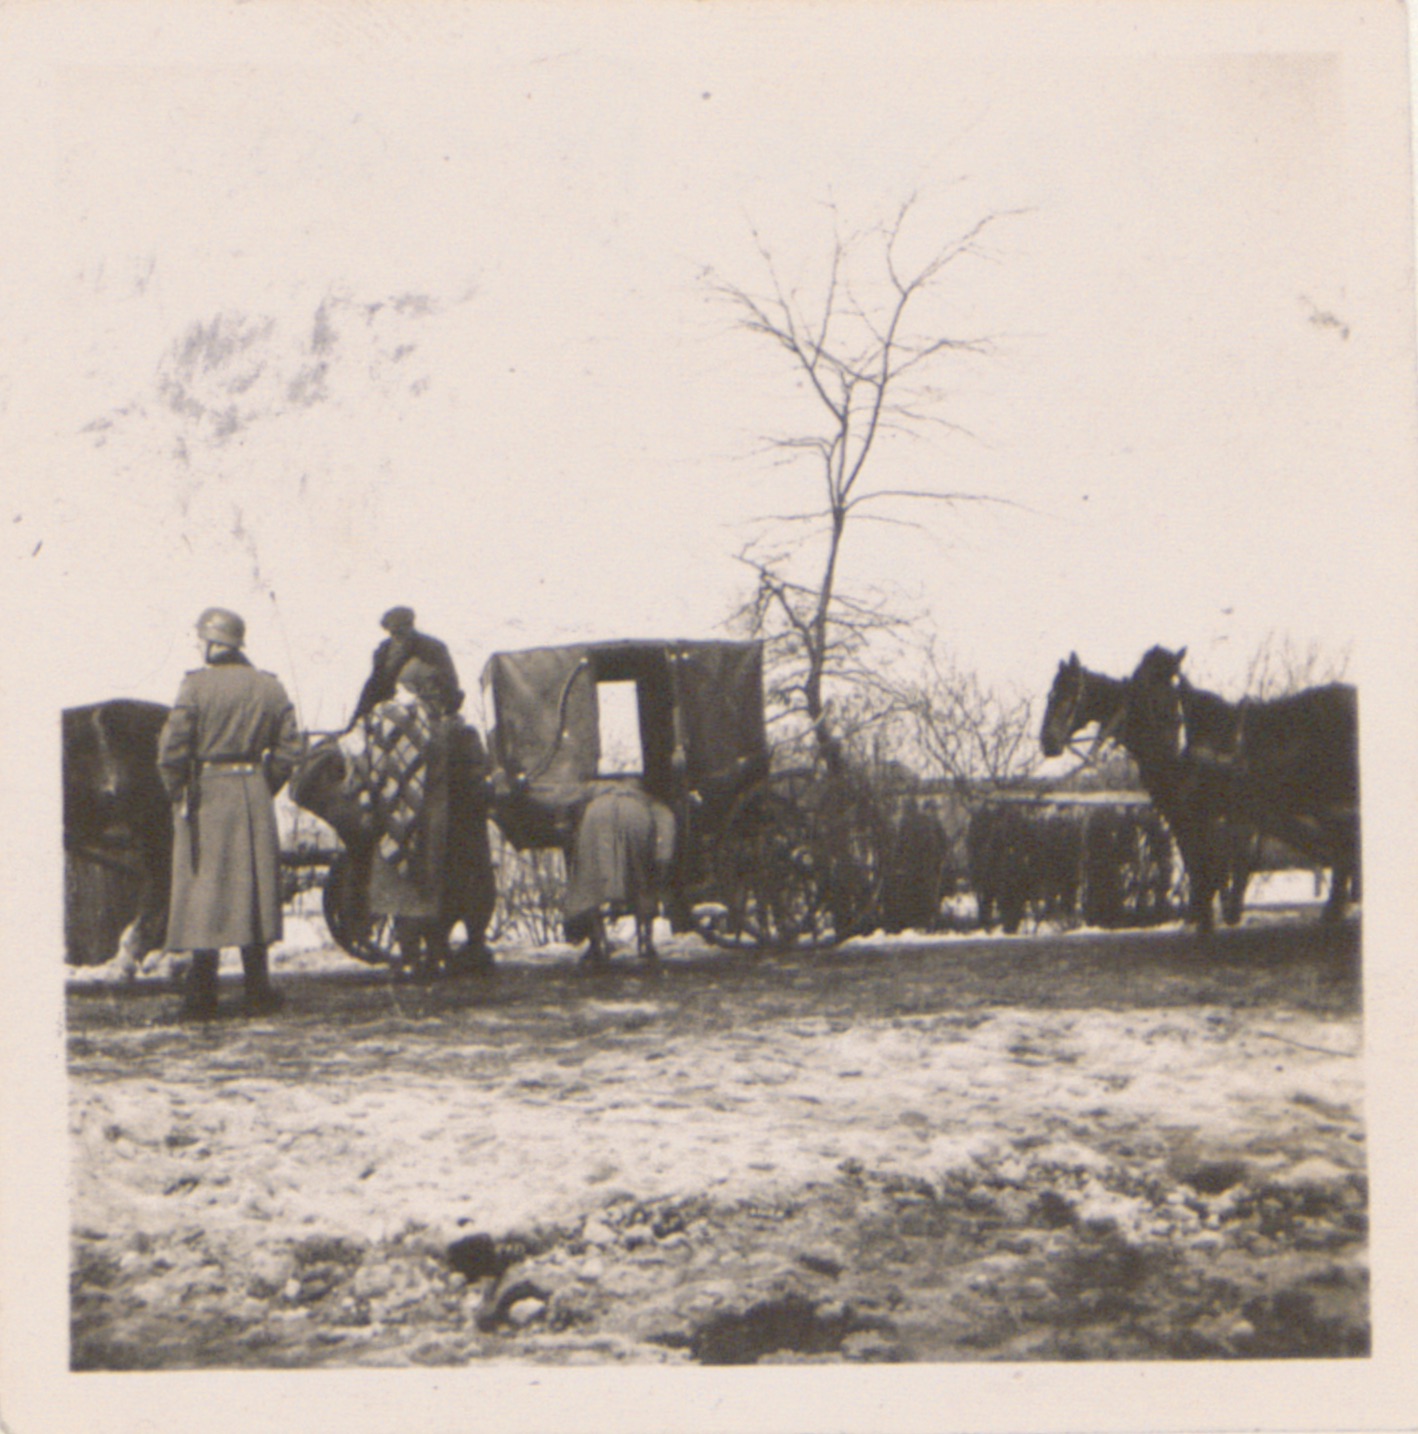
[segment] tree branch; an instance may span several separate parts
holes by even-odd
[[[737,557],[755,572],[755,592],[739,611],[779,663],[790,652],[793,667],[771,686],[777,700],[806,719],[825,760],[836,763],[841,751],[832,730],[830,681],[843,690],[874,693],[875,708],[895,718],[909,710],[906,699],[888,695],[873,673],[872,645],[907,627],[882,598],[862,599],[837,591],[844,549],[852,519],[919,529],[919,521],[879,510],[893,503],[928,499],[941,504],[990,503],[1017,509],[1023,505],[994,495],[907,485],[870,486],[865,479],[882,432],[920,438],[928,426],[973,437],[969,430],[937,410],[949,396],[926,378],[937,365],[952,359],[993,354],[990,336],[952,334],[915,327],[916,300],[966,255],[983,255],[982,235],[1012,210],[988,213],[935,247],[918,266],[903,266],[904,235],[918,205],[914,193],[902,202],[891,219],[845,237],[832,204],[832,239],[820,288],[806,309],[798,291],[785,289],[772,253],[756,228],[751,231],[767,280],[763,297],[706,270],[711,290],[731,306],[741,328],[778,346],[810,387],[824,414],[823,431],[765,437],[761,442],[774,463],[789,464],[804,456],[816,456],[823,502],[762,520],[796,532],[795,541],[774,551],[744,547]],[[969,763],[1013,760],[1018,736],[971,747]],[[822,543],[816,580],[800,581],[791,569],[806,558],[808,543]],[[964,715],[980,701],[963,691],[954,705]],[[876,272],[858,283],[870,255]]]

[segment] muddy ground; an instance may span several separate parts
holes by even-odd
[[[408,989],[351,963],[328,970],[276,970],[290,1004],[276,1017],[181,1026],[163,984],[71,986],[68,1010],[73,1182],[72,1363],[77,1369],[646,1362],[1065,1360],[1356,1356],[1368,1351],[1366,1197],[1357,922],[1327,930],[1309,915],[1221,933],[1207,948],[1182,930],[870,943],[813,955],[751,956],[684,947],[655,979],[620,961],[607,977],[585,976],[572,959],[503,952],[495,978]]]

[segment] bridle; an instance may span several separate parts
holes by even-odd
[[[1062,747],[1080,760],[1078,764],[1066,777],[1084,768],[1097,765],[1099,752],[1105,743],[1115,740],[1126,719],[1127,709],[1126,697],[1104,721],[1098,721],[1095,733],[1085,750],[1076,733],[1088,722],[1078,722],[1079,709],[1083,705],[1090,677],[1090,672],[1079,664],[1065,710],[1065,719],[1057,724],[1064,727],[1067,733]]]

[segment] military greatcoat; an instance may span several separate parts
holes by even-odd
[[[289,776],[300,753],[300,738],[292,704],[276,676],[253,668],[243,655],[232,652],[185,676],[160,739],[158,766],[165,787],[174,804],[175,832],[171,902],[166,943],[168,950],[184,951],[270,943],[282,935],[278,835],[272,798]]]

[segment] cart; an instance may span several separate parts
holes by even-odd
[[[579,813],[602,785],[632,780],[675,812],[676,848],[665,895],[672,929],[695,931],[715,944],[756,947],[783,946],[814,939],[822,933],[821,887],[809,820],[800,800],[800,776],[771,773],[764,715],[762,646],[756,642],[672,640],[579,644],[496,653],[489,660],[482,676],[494,721],[490,736],[492,817],[505,837],[518,850],[570,847]],[[602,756],[601,696],[611,683],[633,686],[639,738],[638,766],[628,771],[609,770]]]
[[[758,642],[625,640],[494,653],[481,677],[493,723],[482,790],[488,815],[515,850],[570,850],[580,813],[599,789],[632,781],[672,809],[676,819],[675,851],[664,896],[672,927],[726,947],[773,948],[819,941],[832,926],[824,910],[824,865],[814,833],[809,773],[771,773],[764,712],[762,647]],[[339,782],[339,749],[328,741],[313,743],[291,787],[296,802],[328,823],[342,840],[324,882],[323,909],[332,936],[349,954],[378,965],[394,959],[392,922],[370,917],[361,900],[369,839]],[[607,683],[633,686],[640,747],[629,770],[608,770],[601,749],[601,695]]]

